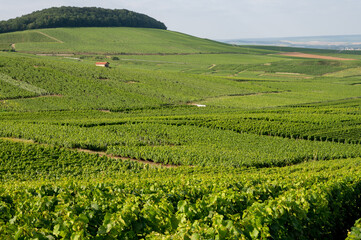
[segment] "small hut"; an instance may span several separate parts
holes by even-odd
[[[96,62],[96,64],[94,65],[101,67],[109,67],[109,64],[111,63],[107,62]]]

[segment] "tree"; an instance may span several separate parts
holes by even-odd
[[[29,29],[49,28],[66,27],[137,27],[150,28],[167,29],[164,23],[158,21],[146,15],[137,13],[123,9],[122,10],[116,9],[115,10],[92,7],[81,8],[75,7],[61,7],[59,8],[56,7],[47,9],[37,11],[27,15],[5,21],[0,21],[0,33],[19,31]]]

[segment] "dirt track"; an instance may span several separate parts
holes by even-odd
[[[40,31],[35,31],[38,32],[40,34],[41,34],[49,38],[54,40],[55,41],[59,43],[64,43],[64,42],[47,34]]]
[[[77,148],[75,149],[71,149],[69,150],[74,150],[78,152],[82,152],[90,154],[96,154],[100,156],[105,156],[109,158],[115,159],[119,159],[137,162],[154,166],[164,167],[169,168],[177,167],[177,165],[163,164],[150,161],[136,159],[125,157],[116,156],[99,151],[94,151],[87,149]],[[14,142],[21,142],[31,144],[35,144],[47,146],[53,146],[51,145],[38,143],[32,140],[23,139],[19,138],[7,137],[0,137],[0,140],[2,140]],[[66,149],[70,149],[68,148],[63,148]]]
[[[308,58],[318,59],[333,60],[347,61],[351,60],[355,60],[357,59],[343,58],[329,56],[317,55],[313,54],[309,54],[297,52],[287,52],[285,53],[280,53],[277,55],[289,56],[293,57]]]
[[[97,154],[100,156],[104,156],[108,157],[108,158],[125,160],[134,161],[145,164],[156,166],[160,166],[169,168],[174,167],[178,167],[175,165],[173,165],[158,163],[150,161],[136,159],[125,157],[116,156],[109,154],[105,153],[107,152],[94,151],[86,149],[77,148],[76,151],[80,152],[84,152],[90,154]]]

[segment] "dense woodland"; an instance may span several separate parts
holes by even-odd
[[[82,8],[74,7],[55,7],[34,12],[33,13],[5,21],[0,21],[0,33],[19,31],[33,29],[67,27],[136,27],[149,28],[166,29],[166,26],[162,23],[146,15],[130,11],[124,9],[120,10],[116,9],[115,10],[92,7],[86,7]]]

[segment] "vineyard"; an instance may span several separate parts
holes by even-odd
[[[16,45],[16,52],[0,51],[0,239],[300,239],[361,239],[361,103],[360,56],[352,55],[353,61],[298,58],[277,54],[295,49],[264,47],[236,47],[165,30],[121,28],[92,28],[72,29],[41,29],[51,38],[34,30],[0,34],[0,46]],[[347,54],[304,49],[305,53],[347,58]],[[110,68],[95,67],[97,60],[110,62]],[[105,37],[104,46],[95,45]]]
[[[22,52],[45,53],[75,53],[118,54],[157,54],[161,53],[170,54],[199,53],[215,53],[230,52],[245,53],[245,49],[228,45],[205,39],[201,39],[185,34],[157,29],[135,28],[129,28],[123,27],[121,28],[108,27],[104,28],[60,28],[52,29],[30,30],[22,32],[0,34],[0,43],[16,43],[16,50]],[[38,32],[40,32],[52,37],[46,37]],[[59,40],[55,42],[54,38]]]
[[[120,161],[116,162],[104,157],[90,156],[70,150],[24,143],[14,143],[1,141],[1,172],[4,173],[1,188],[1,237],[14,235],[18,238],[34,238],[45,239],[51,237],[58,239],[126,238],[175,239],[191,238],[252,239],[266,238],[285,239],[339,239],[361,214],[359,209],[361,189],[359,158],[342,160],[316,161],[288,167],[259,169],[255,168],[200,167],[167,169],[154,167],[147,167],[141,164]],[[351,235],[356,233],[356,224]],[[15,154],[3,154],[10,152]]]

